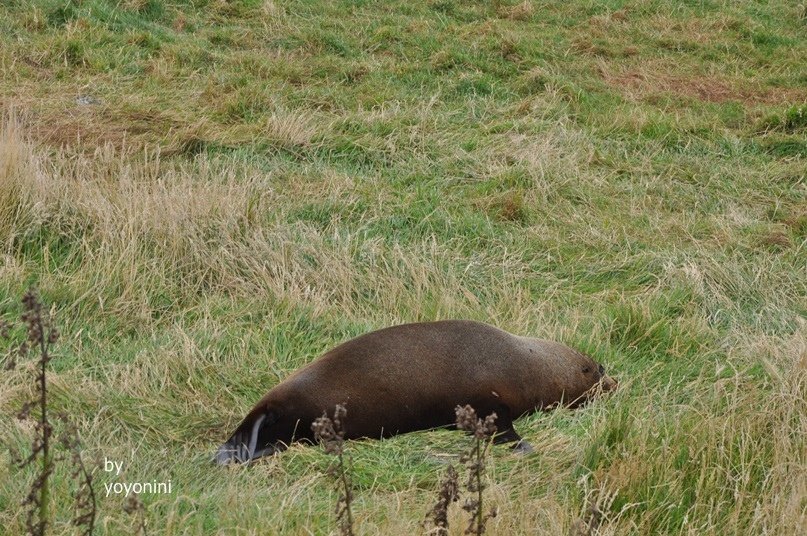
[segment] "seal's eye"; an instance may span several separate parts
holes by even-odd
[[[587,366],[582,369],[583,374],[584,373],[586,373],[586,374],[591,372],[591,368]]]

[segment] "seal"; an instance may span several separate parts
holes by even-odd
[[[394,326],[369,333],[343,343],[294,373],[269,391],[252,409],[216,453],[217,464],[242,463],[281,451],[294,442],[314,442],[310,424],[325,412],[332,414],[337,403],[345,405],[349,413],[343,425],[346,439],[381,438],[419,430],[453,427],[456,406],[470,404],[480,416],[497,413],[495,444],[513,442],[519,450],[532,450],[513,427],[513,420],[525,414],[561,405],[577,407],[598,391],[607,391],[616,387],[616,382],[606,374],[603,368],[586,355],[560,343],[515,335],[484,323],[459,319]]]

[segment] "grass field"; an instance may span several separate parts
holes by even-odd
[[[325,534],[333,531],[337,493],[325,472],[329,459],[316,448],[297,447],[253,467],[219,468],[209,463],[215,449],[263,392],[335,344],[367,331],[407,321],[470,317],[516,333],[560,340],[590,353],[621,381],[620,391],[583,409],[524,417],[516,425],[537,451],[521,458],[496,447],[490,460],[488,500],[500,508],[489,534],[580,534],[581,521],[601,518],[592,534],[795,535],[807,528],[807,4],[791,0],[683,1],[231,0],[2,0],[0,15],[0,315],[18,316],[22,293],[33,282],[55,312],[62,335],[51,364],[52,408],[69,412],[78,426],[88,456],[125,462],[121,476],[98,471],[99,535],[131,534],[136,524],[119,495],[105,496],[103,484],[171,480],[172,494],[143,494],[149,534]],[[461,434],[439,431],[348,444],[356,489],[354,512],[360,534],[416,535],[435,498],[446,454],[457,454],[468,442]],[[21,535],[26,520],[19,504],[35,475],[12,467],[9,448],[30,449],[32,423],[12,418],[33,390],[33,364],[24,363],[0,378],[0,534]],[[53,534],[74,534],[67,468],[55,472]],[[452,535],[465,528],[460,510],[454,507]]]

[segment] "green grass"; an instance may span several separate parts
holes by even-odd
[[[622,382],[619,392],[584,409],[526,417],[516,424],[538,452],[525,458],[493,449],[490,496],[501,512],[488,526],[492,534],[565,534],[594,507],[602,513],[602,534],[796,534],[807,522],[807,405],[807,184],[806,10],[799,2],[458,1],[12,0],[0,5],[0,230],[0,314],[15,316],[23,290],[34,281],[58,316],[62,338],[52,365],[53,405],[74,415],[89,455],[126,461],[126,481],[172,480],[173,494],[144,496],[150,534],[319,534],[334,530],[335,493],[324,471],[329,460],[315,449],[299,447],[252,468],[221,469],[207,463],[215,448],[264,391],[335,344],[370,330],[406,321],[464,317],[486,321],[513,332],[560,340],[590,352]],[[358,490],[354,510],[361,534],[414,534],[435,499],[444,455],[461,451],[465,438],[446,431],[350,444]],[[0,376],[0,441],[20,449],[30,441],[31,427],[11,418],[31,390],[30,370],[24,367]],[[19,503],[33,476],[11,467],[5,446],[0,454],[0,534],[21,534],[25,522]],[[134,524],[118,497],[101,497],[99,534],[129,534]],[[70,534],[70,488],[65,470],[53,484],[58,534]]]

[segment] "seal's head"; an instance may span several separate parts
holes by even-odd
[[[603,366],[582,351],[554,341],[534,338],[528,338],[524,347],[529,354],[529,359],[534,363],[535,383],[541,387],[535,390],[544,402],[541,407],[545,409],[562,406],[576,408],[583,405],[597,393],[616,389],[617,382],[607,374]]]
[[[592,399],[604,393],[615,390],[619,383],[609,375],[606,372],[602,365],[592,361],[592,365],[584,366],[581,372],[588,378],[590,387],[576,400],[572,403],[572,407],[583,405]]]

